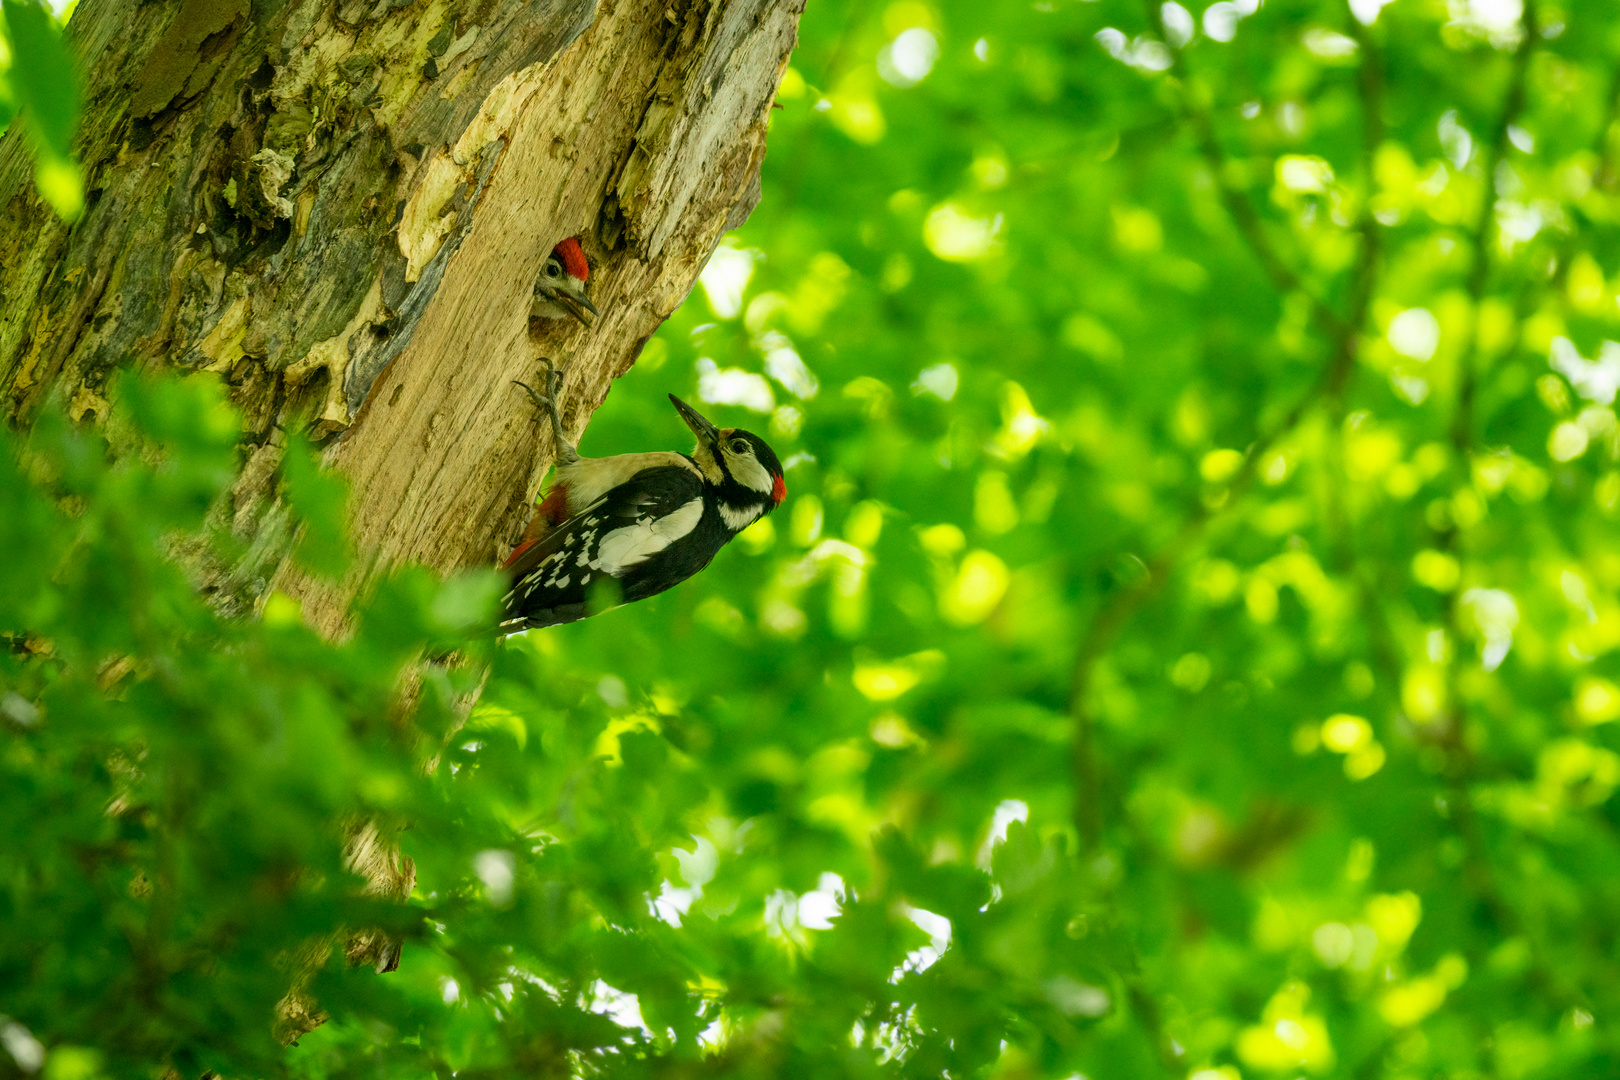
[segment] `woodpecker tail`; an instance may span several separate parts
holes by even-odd
[[[588,603],[562,605],[540,612],[517,618],[509,619],[502,622],[497,632],[500,637],[532,629],[537,629],[582,620],[597,612],[593,611]]]

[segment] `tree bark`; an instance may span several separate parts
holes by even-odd
[[[198,567],[223,610],[247,612],[273,587],[300,598],[311,625],[336,635],[351,601],[379,569],[410,559],[441,571],[492,563],[523,528],[552,447],[512,379],[535,375],[537,355],[554,357],[565,371],[564,417],[575,435],[654,330],[685,297],[723,232],[741,223],[756,200],[769,108],[795,39],[802,0],[178,0],[83,0],[67,31],[86,68],[86,107],[77,147],[88,177],[87,213],[70,229],[33,194],[26,151],[17,130],[0,139],[0,388],[11,421],[25,426],[48,394],[59,392],[75,419],[106,416],[105,381],[119,364],[217,372],[245,418],[240,475],[222,512],[253,553],[234,566]],[[341,584],[308,578],[285,561],[291,534],[277,492],[285,429],[308,424],[352,487],[351,530],[362,565]],[[553,244],[578,234],[591,260],[592,296],[604,314],[594,327],[528,320],[530,290]]]

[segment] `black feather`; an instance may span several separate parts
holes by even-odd
[[[522,554],[508,569],[512,587],[506,596],[502,630],[508,632],[572,622],[597,612],[661,592],[702,569],[731,536],[705,494],[703,481],[694,471],[677,465],[647,469],[592,503]],[[603,565],[602,542],[617,531],[669,517],[696,499],[705,499],[697,525],[668,546],[640,562],[626,566]]]

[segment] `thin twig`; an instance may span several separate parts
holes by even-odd
[[[1336,338],[1346,332],[1337,312],[1323,299],[1306,288],[1299,274],[1284,260],[1267,234],[1259,212],[1246,193],[1232,181],[1230,163],[1217,135],[1213,119],[1208,110],[1195,102],[1194,96],[1184,92],[1178,96],[1182,116],[1191,125],[1201,153],[1211,173],[1222,202],[1259,263],[1278,291],[1285,294],[1298,293],[1308,298],[1314,320],[1329,337]],[[1162,5],[1152,0],[1145,0],[1149,25],[1155,28],[1172,57],[1171,75],[1185,87],[1189,74],[1182,51],[1170,44],[1171,39],[1164,22]]]
[[[1471,264],[1465,288],[1471,305],[1468,334],[1460,353],[1460,374],[1451,437],[1452,446],[1465,462],[1472,445],[1478,377],[1477,368],[1479,308],[1490,279],[1492,264],[1490,253],[1497,236],[1496,217],[1497,173],[1505,157],[1509,132],[1523,108],[1529,63],[1539,31],[1535,0],[1525,0],[1522,15],[1523,36],[1513,55],[1509,85],[1498,120],[1491,134],[1484,162],[1484,191],[1472,238]]]
[[[1314,319],[1330,337],[1343,333],[1343,326],[1338,315],[1327,303],[1304,286],[1298,274],[1282,259],[1267,235],[1258,211],[1245,193],[1230,181],[1228,161],[1215,133],[1213,120],[1207,112],[1187,105],[1183,94],[1183,113],[1194,129],[1200,151],[1213,175],[1222,202],[1260,264],[1280,293],[1298,293],[1308,298]]]
[[[1131,1008],[1138,1021],[1153,1043],[1161,1064],[1169,1076],[1179,1076],[1185,1067],[1181,1058],[1164,1029],[1162,1013],[1158,1003],[1149,991],[1139,972],[1133,972],[1125,977],[1124,982]]]
[[[1524,108],[1528,68],[1539,33],[1535,0],[1525,0],[1522,16],[1522,38],[1513,55],[1509,84],[1484,158],[1485,184],[1483,199],[1472,235],[1472,257],[1465,288],[1472,308],[1468,331],[1460,355],[1460,381],[1449,435],[1465,482],[1474,445],[1475,403],[1479,378],[1479,310],[1493,273],[1492,249],[1497,236],[1496,215],[1497,171],[1506,157],[1509,131]],[[1495,926],[1497,938],[1524,934],[1532,949],[1531,980],[1565,1006],[1581,1003],[1580,994],[1563,980],[1536,941],[1526,933],[1523,919],[1500,889],[1483,838],[1471,788],[1478,767],[1467,738],[1467,711],[1462,705],[1456,663],[1448,666],[1446,726],[1439,741],[1446,752],[1447,813],[1464,845],[1463,880]],[[1436,547],[1458,558],[1463,554],[1464,530],[1452,524],[1436,534]],[[1461,637],[1462,617],[1459,595],[1451,593],[1444,608],[1447,624]],[[1611,91],[1608,115],[1611,123],[1620,99],[1619,72]],[[1401,674],[1397,657],[1383,656],[1383,663],[1393,668],[1388,675],[1398,683]],[[1364,606],[1383,614],[1362,581]],[[1598,173],[1606,168],[1609,156],[1606,146],[1600,147]],[[1609,121],[1598,135],[1606,144]]]
[[[1214,508],[1201,504],[1192,511],[1174,537],[1147,564],[1145,578],[1110,595],[1088,625],[1078,649],[1070,688],[1070,709],[1075,727],[1071,752],[1075,784],[1075,823],[1083,849],[1094,849],[1102,839],[1103,809],[1094,743],[1095,725],[1088,704],[1094,669],[1133,614],[1167,581],[1172,569],[1223,508],[1235,506],[1253,485],[1260,463],[1270,449],[1296,429],[1316,403],[1325,399],[1338,408],[1355,363],[1359,334],[1375,289],[1380,248],[1377,222],[1365,206],[1358,227],[1361,243],[1351,282],[1348,317],[1341,318],[1326,303],[1303,288],[1298,275],[1282,260],[1266,235],[1258,213],[1243,192],[1229,182],[1225,157],[1208,114],[1192,105],[1184,93],[1182,106],[1198,137],[1201,152],[1214,175],[1224,204],[1275,286],[1284,293],[1299,292],[1309,296],[1315,322],[1332,341],[1332,354],[1317,383],[1307,391],[1271,429],[1250,445],[1227,490],[1225,502]],[[1382,69],[1370,44],[1362,34],[1364,63],[1361,86],[1365,118],[1363,154],[1370,186],[1372,157],[1382,139]],[[1133,1011],[1172,1076],[1181,1066],[1176,1049],[1167,1038],[1158,1004],[1138,974],[1127,983]],[[1169,46],[1160,9],[1148,0],[1149,17]],[[1185,62],[1177,49],[1171,51],[1185,86]]]
[[[1086,847],[1094,847],[1101,836],[1101,812],[1093,747],[1093,722],[1086,702],[1096,664],[1109,649],[1113,639],[1137,609],[1163,585],[1175,565],[1220,511],[1234,506],[1253,485],[1260,463],[1267,452],[1299,425],[1314,404],[1326,397],[1335,397],[1353,368],[1355,336],[1349,335],[1336,346],[1334,358],[1314,387],[1299,398],[1279,423],[1249,446],[1239,469],[1227,486],[1227,497],[1216,509],[1201,505],[1192,511],[1174,537],[1145,564],[1146,574],[1138,581],[1111,594],[1091,620],[1079,646],[1070,690],[1070,710],[1077,726],[1073,746],[1073,766],[1077,782],[1075,824]]]
[[[1496,237],[1495,216],[1496,172],[1505,156],[1508,132],[1524,106],[1526,76],[1537,33],[1535,0],[1525,0],[1522,17],[1523,38],[1515,50],[1509,84],[1485,159],[1485,193],[1472,238],[1472,259],[1466,286],[1472,309],[1468,333],[1460,355],[1460,378],[1450,435],[1463,482],[1467,481],[1474,440],[1474,404],[1477,386],[1479,308],[1492,275],[1491,247]],[[1447,745],[1452,802],[1470,865],[1488,867],[1488,859],[1474,829],[1469,784],[1475,767],[1467,742],[1467,714],[1461,706],[1455,663],[1448,668]],[[1453,523],[1438,531],[1434,546],[1460,560],[1463,555],[1464,530]],[[1445,621],[1456,633],[1464,625],[1459,596],[1453,591],[1445,604]],[[1487,907],[1496,907],[1485,892]],[[1479,876],[1477,869],[1464,876]],[[1493,909],[1493,919],[1502,917]]]
[[[1331,327],[1332,354],[1317,383],[1305,393],[1271,429],[1249,446],[1239,469],[1230,482],[1225,501],[1215,509],[1200,505],[1191,512],[1174,537],[1145,564],[1147,572],[1138,582],[1112,592],[1088,624],[1077,651],[1068,700],[1075,728],[1070,763],[1076,782],[1074,822],[1084,847],[1095,848],[1102,834],[1102,804],[1094,743],[1095,727],[1088,703],[1095,668],[1132,615],[1163,585],[1186,550],[1197,540],[1219,511],[1235,506],[1252,485],[1265,454],[1295,430],[1314,406],[1324,400],[1338,403],[1354,369],[1359,335],[1375,290],[1380,249],[1378,224],[1366,208],[1357,226],[1361,241],[1351,281],[1348,315],[1343,318],[1312,296],[1319,326]],[[1299,279],[1278,257],[1260,227],[1258,216],[1242,193],[1228,187],[1221,176],[1225,157],[1204,114],[1188,105],[1184,110],[1197,127],[1202,116],[1200,147],[1226,193],[1233,197],[1225,201],[1263,265],[1275,265],[1271,275],[1279,290],[1297,289]],[[1360,80],[1364,111],[1382,114],[1382,68],[1367,41],[1363,63],[1369,67]],[[1372,157],[1382,136],[1382,116],[1377,114],[1364,122],[1364,157],[1370,182]],[[1165,37],[1160,9],[1149,3],[1150,18]],[[1176,68],[1185,81],[1185,64],[1179,50],[1171,49]]]

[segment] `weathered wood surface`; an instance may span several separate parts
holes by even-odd
[[[491,563],[522,527],[552,447],[510,379],[533,374],[535,356],[550,355],[565,365],[565,416],[576,434],[658,324],[682,301],[724,230],[740,222],[755,201],[769,106],[795,40],[799,0],[158,0],[83,0],[68,31],[87,68],[86,114],[78,145],[89,179],[88,212],[69,230],[35,196],[17,131],[0,140],[0,396],[13,423],[26,424],[48,393],[59,392],[79,419],[106,415],[105,382],[118,364],[214,371],[226,379],[246,418],[241,475],[222,514],[255,552],[239,566],[208,568],[209,585],[227,610],[246,610],[273,585],[300,597],[313,624],[338,633],[348,602],[376,568],[411,559],[441,570]],[[365,565],[341,586],[314,582],[282,566],[288,536],[276,489],[284,430],[310,424],[354,489],[352,531]],[[595,327],[527,322],[529,292],[552,244],[579,234],[592,261],[592,296],[605,315]]]

